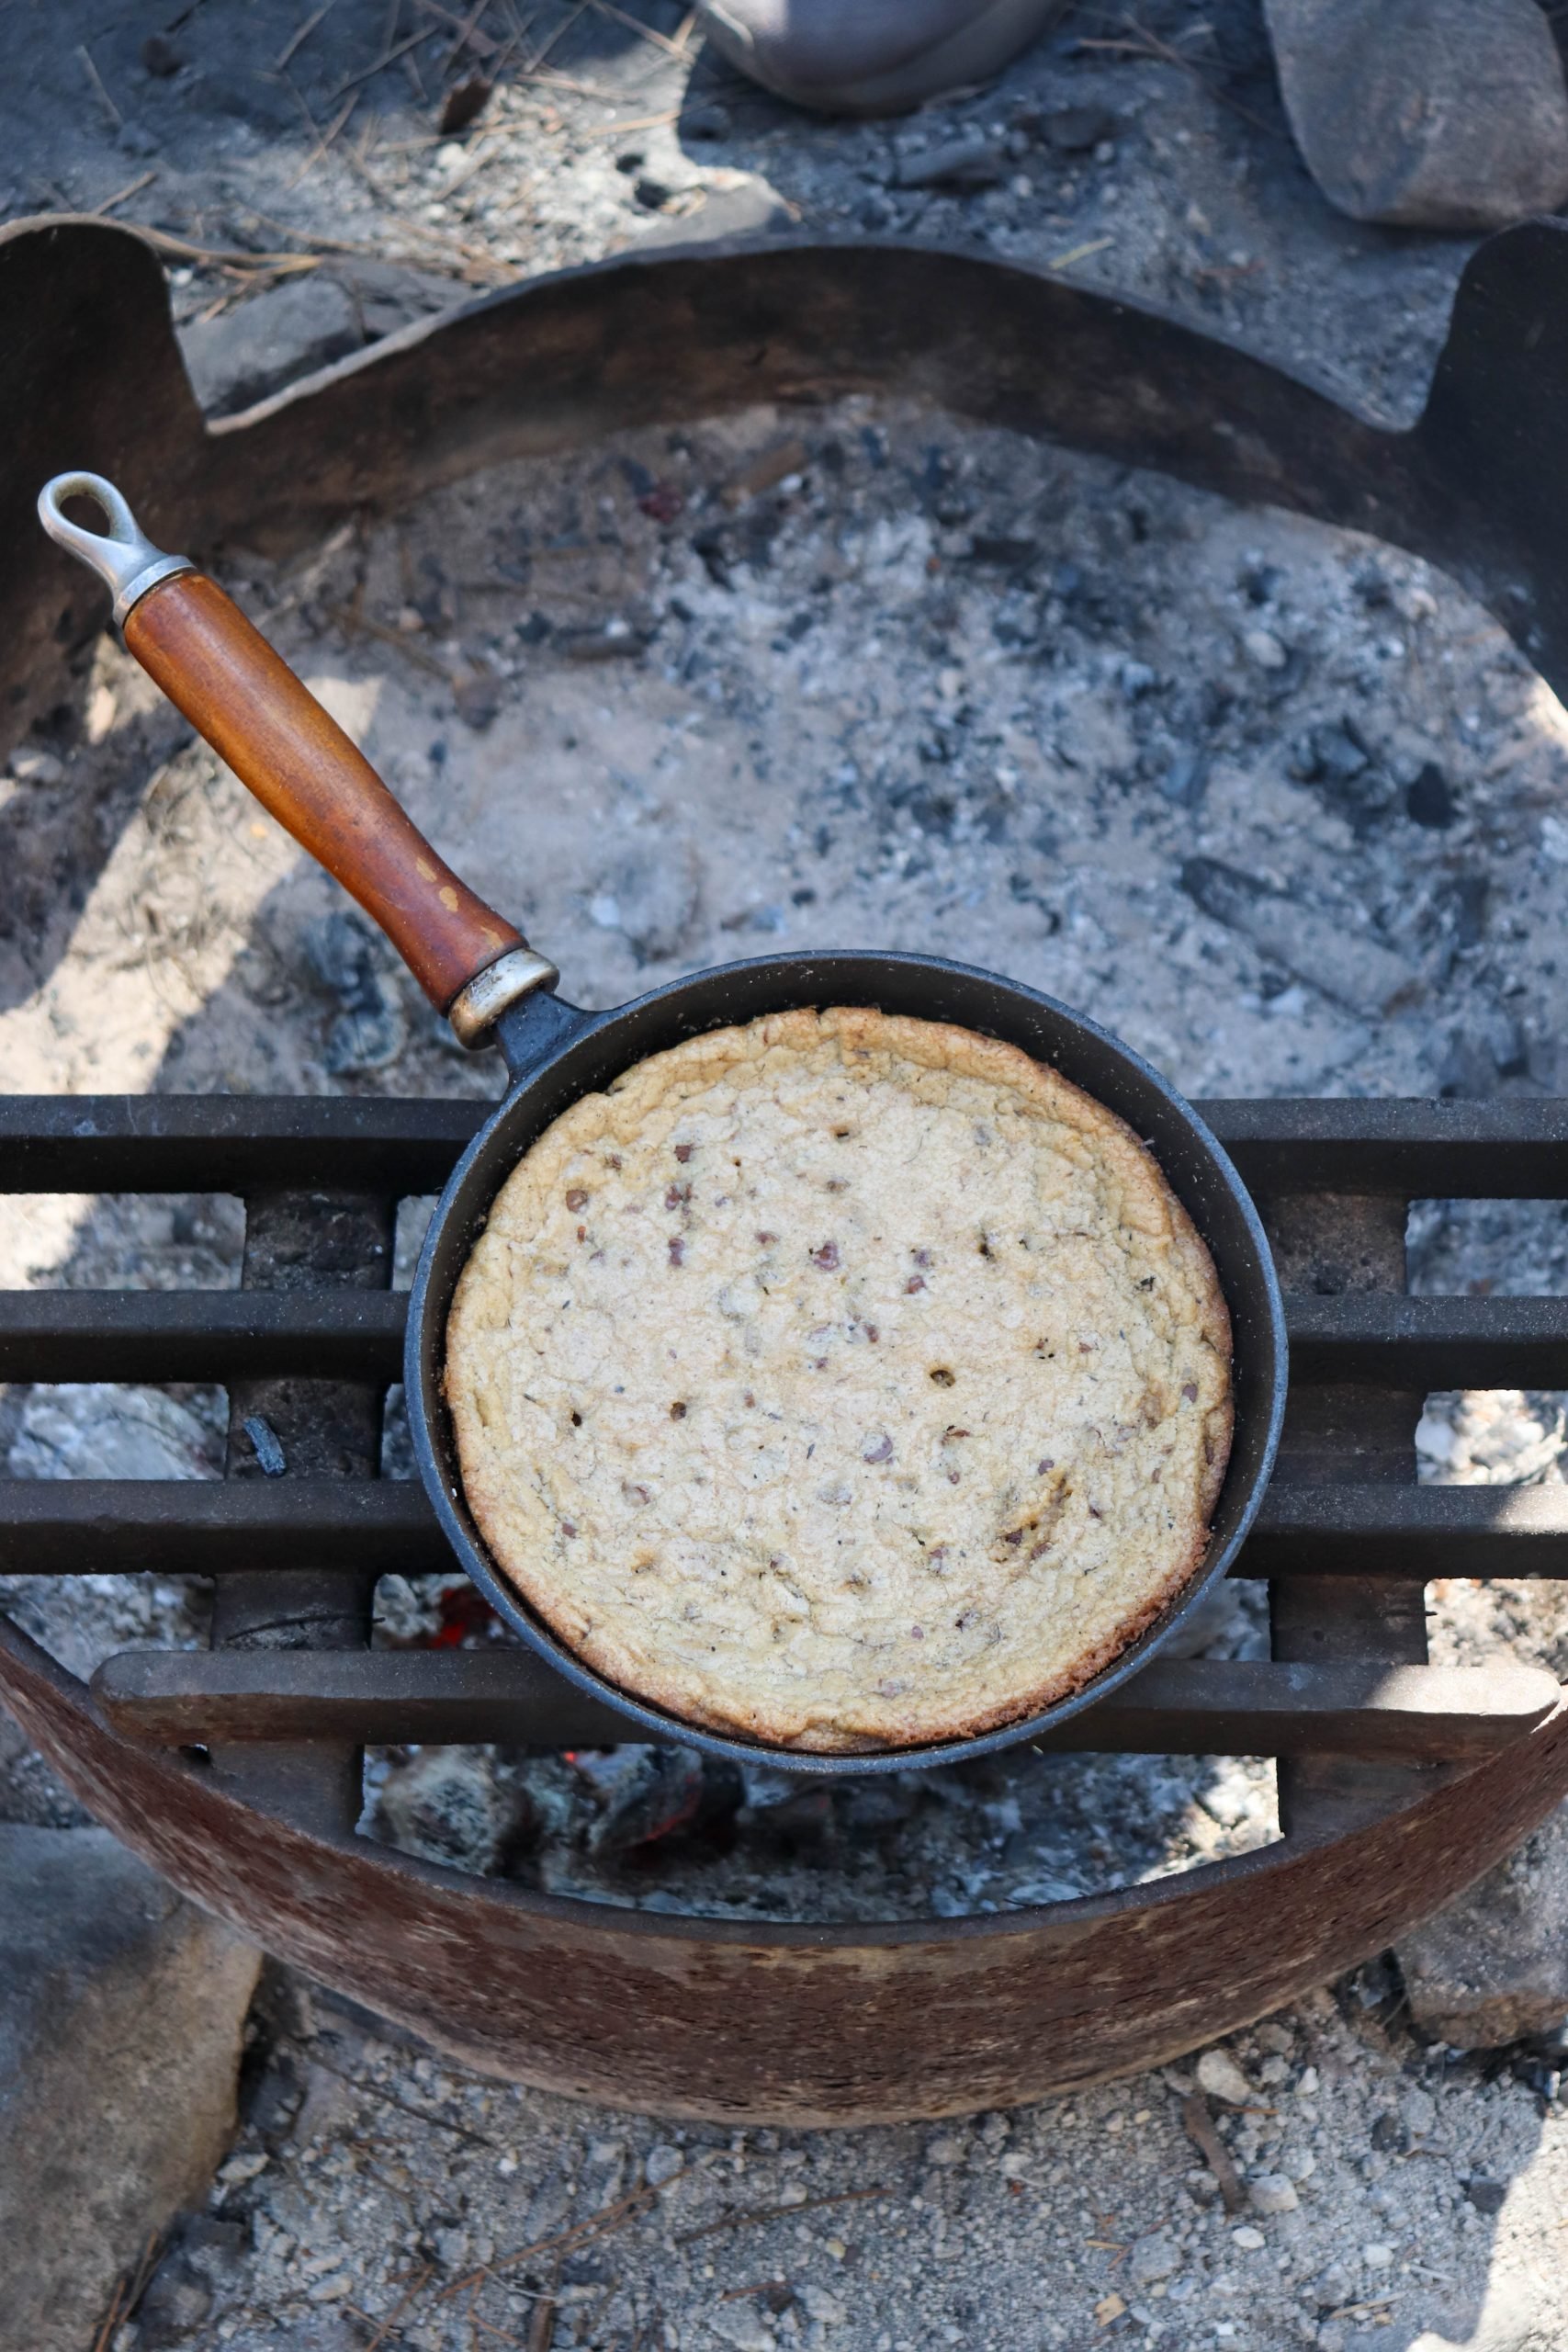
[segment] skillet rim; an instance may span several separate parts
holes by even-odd
[[[455,1166],[430,1220],[410,1293],[404,1354],[405,1404],[418,1473],[457,1560],[501,1618],[547,1665],[586,1696],[627,1720],[626,1738],[684,1746],[729,1759],[832,1778],[948,1766],[1033,1738],[1103,1699],[1147,1664],[1228,1570],[1259,1510],[1278,1453],[1287,1395],[1288,1349],[1281,1288],[1258,1211],[1228,1155],[1189,1102],[1143,1056],[1092,1019],[1049,995],[983,967],[904,951],[826,949],[742,959],[682,976],[615,1007],[587,1012],[545,991],[525,1000],[503,1025],[510,1086]],[[800,1005],[876,1002],[862,979],[836,988],[833,976],[893,969],[914,984],[991,989],[1042,1025],[1063,1031],[1089,1058],[1110,1063],[1118,1080],[1147,1090],[1218,1189],[1218,1207],[1237,1220],[1230,1240],[1247,1258],[1240,1272],[1220,1270],[1210,1204],[1192,1198],[1191,1170],[1172,1171],[1167,1141],[1155,1157],[1214,1258],[1233,1329],[1233,1365],[1247,1346],[1246,1383],[1259,1394],[1245,1403],[1233,1379],[1236,1416],[1229,1462],[1212,1522],[1235,1515],[1178,1600],[1081,1689],[1041,1712],[964,1739],[843,1754],[780,1747],[705,1729],[635,1697],[588,1667],[532,1611],[495,1564],[462,1501],[456,1445],[442,1390],[446,1325],[455,1284],[502,1185],[537,1135],[574,1099],[682,1038]],[[694,998],[707,1004],[703,1017],[677,1024],[564,1093],[503,1159],[494,1178],[485,1163],[563,1065],[599,1041]],[[791,992],[742,1010],[718,1002],[728,983],[755,989],[773,978]],[[1149,1121],[1107,1095],[1100,1080],[1061,1071],[1141,1133]],[[544,1002],[559,1017],[536,1041],[529,1033]],[[1008,1040],[1058,1066],[1039,1046],[1015,1035]],[[913,1017],[954,1018],[930,1007]],[[958,1024],[998,1035],[971,1018]]]

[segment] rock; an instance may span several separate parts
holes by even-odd
[[[1005,175],[1007,164],[1005,148],[987,136],[965,136],[900,159],[894,184],[902,188],[923,188],[948,186],[976,188],[998,185]]]
[[[193,2335],[211,2313],[215,2297],[211,2287],[177,2246],[163,2256],[136,2309],[140,2337],[138,2352],[164,2352],[164,2347],[177,2346]]]
[[[1259,950],[1334,1001],[1366,1017],[1386,1014],[1413,1001],[1421,992],[1421,975],[1396,954],[1325,913],[1320,913],[1220,860],[1197,856],[1182,862],[1180,885],[1206,914],[1249,938]]]
[[[1557,208],[1568,195],[1568,93],[1551,28],[1536,0],[1263,0],[1287,115],[1306,164],[1329,201],[1354,219],[1408,226],[1483,230]]]
[[[44,1480],[86,1477],[104,1479],[194,1479],[221,1476],[222,1444],[215,1430],[186,1408],[153,1387],[88,1383],[37,1387],[28,1396],[7,1461],[12,1477]]]
[[[657,2188],[671,2180],[684,2169],[685,2160],[682,2150],[669,2143],[657,2143],[648,2151],[644,2160],[644,2177],[649,2186]]]
[[[1234,2229],[1231,2233],[1233,2241],[1243,2251],[1252,2252],[1261,2250],[1267,2243],[1264,2233],[1251,2224],[1244,2224]]]
[[[241,2034],[261,1963],[259,1951],[180,1897],[101,1829],[59,1830],[0,1826],[0,2244],[6,2250],[6,2292],[0,2300],[0,2352],[81,2352],[95,2340],[117,2280],[181,2208],[203,2200],[233,2130]],[[180,2278],[181,2309],[193,2309],[202,2285],[192,2270]]]
[[[1372,2242],[1363,2245],[1360,2251],[1362,2262],[1369,2270],[1379,2271],[1392,2268],[1395,2255],[1395,2248],[1387,2242]]]
[[[1134,2285],[1141,2288],[1171,2276],[1181,2267],[1181,2256],[1170,2237],[1162,2230],[1136,2238],[1130,2249],[1127,2263],[1127,2275]]]
[[[842,2324],[848,2315],[847,2306],[844,2301],[826,2289],[812,2282],[805,2282],[798,2290],[798,2299],[809,2318],[828,2325]]]
[[[1250,2182],[1248,2188],[1249,2200],[1254,2210],[1265,2217],[1272,2217],[1297,2211],[1299,2204],[1297,2190],[1292,2179],[1281,2172],[1258,2175]]]
[[[1321,2271],[1314,2283],[1314,2296],[1320,2311],[1333,2311],[1348,2304],[1353,2299],[1355,2283],[1344,2260],[1334,2259]]]
[[[1415,2025],[1452,2046],[1464,2049],[1491,2048],[1551,2029],[1568,2007],[1568,1808],[1566,1804],[1464,1897],[1400,1939],[1395,1949]]]
[[[1104,141],[1113,139],[1120,127],[1120,119],[1106,107],[1083,105],[1055,108],[1039,117],[1038,134],[1043,142],[1059,153],[1073,154],[1089,153]]]
[[[366,342],[373,342],[413,322],[432,316],[471,299],[472,288],[461,281],[400,265],[367,258],[344,263],[336,276],[355,305]]]
[[[34,785],[47,788],[61,784],[65,778],[65,764],[54,754],[39,747],[25,744],[17,747],[11,754],[8,763],[9,773],[17,782]]]
[[[720,2340],[732,2347],[732,2352],[776,2352],[777,2338],[757,2312],[742,2301],[727,2306],[720,2305],[706,2315],[706,2324]]]
[[[1213,2048],[1202,2052],[1197,2063],[1196,2076],[1200,2088],[1228,2105],[1241,2107],[1255,2103],[1255,2094],[1238,2064],[1226,2050]]]
[[[1400,797],[1393,781],[1373,761],[1371,753],[1354,719],[1348,715],[1336,723],[1316,726],[1294,750],[1288,764],[1294,779],[1312,785],[1330,808],[1348,820],[1358,834],[1365,835],[1395,809]]]
[[[533,1808],[525,1792],[516,1782],[496,1772],[481,1753],[457,1747],[421,1748],[406,1764],[391,1766],[376,1802],[377,1834],[401,1850],[491,1876],[504,1872],[528,1845],[536,1828]]]
[[[681,115],[677,128],[680,134],[689,140],[716,141],[727,137],[733,126],[729,109],[720,103],[690,105]]]
[[[1472,2174],[1465,2184],[1465,2192],[1468,2201],[1479,2211],[1490,2217],[1501,2211],[1506,2199],[1507,2183],[1482,2174]]]
[[[1427,829],[1446,830],[1453,824],[1459,813],[1457,801],[1444,771],[1435,762],[1426,762],[1405,789],[1405,811],[1413,821]]]
[[[667,245],[704,243],[716,239],[761,233],[787,233],[796,226],[796,217],[774,189],[761,178],[748,178],[737,187],[708,189],[699,209],[694,212],[658,218],[656,225],[637,238],[638,251]]]
[[[315,273],[292,278],[241,303],[214,319],[194,322],[179,332],[182,353],[197,400],[209,415],[227,415],[243,410],[290,382],[359,348],[364,340],[357,309],[345,289],[334,279]]]
[[[1261,627],[1255,627],[1244,632],[1240,640],[1242,648],[1248,659],[1266,673],[1283,670],[1289,660],[1289,654],[1281,640],[1271,631]]]

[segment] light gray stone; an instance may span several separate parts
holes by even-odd
[[[1399,1940],[1396,1951],[1415,2023],[1453,2047],[1493,2048],[1551,2028],[1568,2008],[1568,1807],[1565,1804],[1502,1864],[1455,1904]]]
[[[1136,2239],[1130,2249],[1127,2265],[1127,2277],[1134,2287],[1142,2288],[1174,2275],[1181,2267],[1181,2255],[1168,2233],[1160,2231],[1148,2233]]]
[[[230,414],[247,408],[288,383],[358,349],[365,339],[360,309],[343,287],[332,278],[314,274],[292,278],[209,320],[196,320],[180,332],[181,350],[196,397],[209,414]]]
[[[0,2299],[0,2352],[86,2352],[105,2315],[116,2280],[179,2210],[203,2198],[233,2131],[241,2038],[262,1956],[231,1930],[190,1905],[102,1830],[0,1826],[0,2243],[6,2280]]]
[[[1226,2050],[1216,2047],[1203,2052],[1197,2063],[1196,2075],[1200,2088],[1230,2106],[1242,2107],[1253,2102],[1255,2094],[1238,2064]]]
[[[1551,30],[1535,0],[1264,0],[1286,111],[1307,167],[1329,200],[1352,218],[1397,225],[1479,230],[1499,227],[1531,213],[1553,210],[1568,195],[1568,96]]]
[[[1292,2179],[1281,2172],[1258,2175],[1249,2184],[1249,2199],[1254,2211],[1266,2217],[1272,2217],[1297,2211],[1299,2203],[1297,2190]]]

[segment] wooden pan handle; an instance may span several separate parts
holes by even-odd
[[[134,553],[152,559],[130,580],[120,582],[134,551],[123,534],[106,540],[71,523],[59,512],[62,497],[76,493],[96,498],[114,524],[137,528],[113,486],[81,476],[58,478],[39,502],[45,527],[119,588],[116,611],[128,650],[271,814],[355,897],[393,944],[436,1008],[450,1016],[465,1042],[474,1042],[508,1001],[558,977],[515,930],[465,886],[436,854],[353,742],[228,596],[210,579],[151,548],[137,531]],[[488,978],[504,957],[508,972]]]

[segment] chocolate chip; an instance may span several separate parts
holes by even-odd
[[[671,1266],[679,1266],[683,1263],[684,1254],[684,1241],[680,1236],[671,1236],[667,1244]]]
[[[682,1164],[689,1162],[694,1150],[694,1145],[687,1144],[677,1144],[674,1148],[674,1157]]]
[[[887,1433],[884,1432],[863,1446],[863,1460],[869,1464],[888,1462],[894,1457],[894,1448],[892,1439]]]
[[[582,1210],[587,1204],[590,1195],[586,1189],[579,1186],[569,1189],[565,1195],[565,1204],[569,1211],[577,1212]]]
[[[949,1388],[955,1385],[955,1375],[949,1368],[938,1366],[930,1371],[929,1377],[933,1384]]]
[[[686,1417],[688,1409],[686,1403],[682,1401],[675,1401],[670,1408],[670,1418],[673,1420],[681,1420]]]
[[[905,1286],[907,1294],[911,1295],[920,1292],[926,1288],[923,1275],[916,1274],[908,1279]]]
[[[1183,1398],[1190,1402],[1197,1402],[1198,1391],[1196,1384],[1188,1383],[1183,1385],[1181,1393]]]
[[[822,1271],[832,1271],[838,1269],[840,1263],[839,1250],[836,1242],[829,1240],[811,1254],[813,1262]]]

